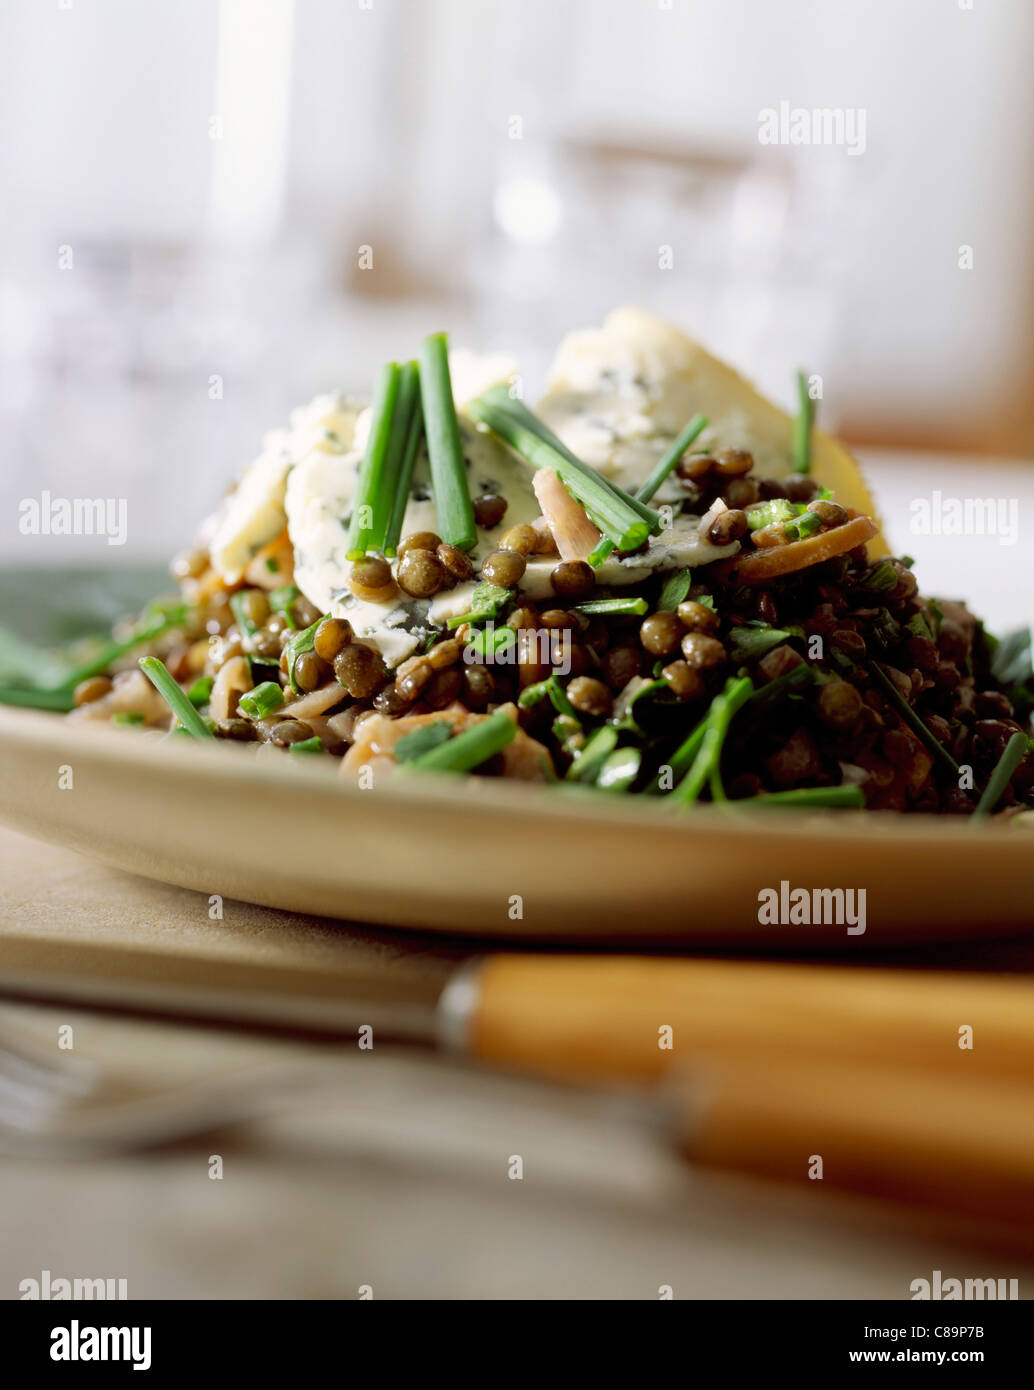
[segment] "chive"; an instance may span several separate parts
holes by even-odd
[[[798,402],[798,413],[794,422],[793,443],[794,472],[801,474],[809,474],[811,466],[811,438],[814,416],[814,402],[809,394],[807,378],[803,371],[798,371],[796,375]]]
[[[375,513],[376,521],[373,546],[383,551],[387,549],[387,537],[394,516],[404,458],[409,441],[410,425],[420,389],[417,362],[411,360],[400,367],[398,391],[393,410],[392,425],[379,481]]]
[[[187,697],[195,707],[202,705],[209,702],[214,681],[214,676],[202,676],[196,680],[187,693]]]
[[[635,495],[636,500],[645,504],[650,502],[663,483],[675,468],[691,445],[707,425],[707,418],[698,413],[687,424],[670,447],[662,456]],[[588,563],[595,568],[599,566],[612,552],[615,547],[607,538],[603,538],[589,556]]]
[[[641,761],[641,751],[633,746],[626,746],[615,751],[604,759],[595,779],[595,785],[601,789],[612,792],[624,792],[632,785],[639,772]]]
[[[474,630],[470,635],[468,645],[477,657],[484,658],[505,651],[516,643],[517,635],[514,629],[505,625],[496,627],[491,623],[486,628]]]
[[[138,727],[144,724],[144,714],[139,711],[123,711],[115,713],[111,717],[110,722],[113,726],[120,727]]]
[[[594,780],[595,774],[616,748],[619,733],[613,726],[603,725],[595,730],[568,769],[565,775],[565,781],[586,782]]]
[[[502,384],[491,388],[480,398],[480,402],[499,408],[556,452],[568,460],[577,470],[585,471],[587,467],[549,427],[524,405],[523,401],[512,397],[508,388]],[[649,523],[652,533],[660,528],[660,518],[650,507],[636,496],[626,492],[590,467],[587,472],[600,479],[613,496],[626,502],[641,518]]]
[[[1014,773],[1028,751],[1028,737],[1021,731],[1017,731],[1010,739],[992,773],[973,813],[974,817],[985,817],[993,811],[1009,784]]]
[[[446,542],[464,550],[471,550],[477,542],[476,525],[467,479],[459,425],[453,398],[448,358],[447,335],[440,333],[426,337],[421,347],[419,362],[419,380],[427,448],[439,535]]]
[[[684,805],[696,802],[705,783],[710,782],[713,794],[718,799],[724,799],[720,781],[720,760],[725,739],[732,720],[739,709],[749,698],[754,688],[750,678],[727,682],[725,691],[713,700],[705,722],[697,753],[685,778],[670,795],[679,804]]]
[[[810,683],[817,677],[813,668],[802,662],[785,673],[761,686],[750,698],[750,703],[763,707],[776,702],[785,695],[790,694]]]
[[[382,481],[393,433],[395,404],[399,394],[400,369],[397,363],[390,362],[381,366],[375,385],[370,428],[365,454],[360,470],[349,529],[347,560],[357,560],[382,539],[389,519],[379,513]]]
[[[821,519],[816,513],[805,510],[794,524],[794,528],[797,532],[799,537],[803,538],[815,533],[820,529],[822,524]]]
[[[281,614],[285,619],[289,628],[293,631],[298,631],[298,626],[291,611],[291,606],[300,596],[300,592],[297,586],[292,583],[273,590],[269,596],[270,607],[273,612]]]
[[[499,712],[455,735],[446,742],[419,755],[407,765],[424,770],[454,772],[467,772],[480,765],[509,745],[517,735],[517,725],[507,714]]]
[[[241,590],[236,592],[230,597],[229,605],[242,632],[249,636],[253,635],[259,630],[257,624],[249,618],[243,605],[245,596],[248,590]]]
[[[289,745],[289,751],[293,753],[318,753],[323,751],[323,746],[321,740],[316,735],[311,738]]]
[[[155,657],[141,658],[138,664],[143,673],[166,702],[180,723],[195,738],[214,738],[212,732],[161,660]]]
[[[603,598],[605,599],[590,600],[580,604],[574,605],[575,611],[588,615],[625,615],[640,616],[646,614],[648,607],[646,600],[642,598]]]
[[[265,681],[241,697],[238,707],[239,712],[247,717],[259,719],[271,714],[285,702],[282,688],[275,681]]]
[[[75,702],[71,691],[66,689],[37,689],[14,687],[0,687],[0,704],[54,711],[67,712],[74,708]]]
[[[859,785],[840,786],[817,788],[803,788],[771,793],[764,793],[729,803],[732,807],[749,806],[796,807],[863,808],[865,804],[864,792]]]
[[[883,560],[866,572],[860,581],[858,587],[866,591],[877,592],[888,591],[894,589],[898,581],[898,575],[890,561]]]
[[[425,752],[446,742],[452,737],[452,727],[446,720],[439,720],[427,725],[423,725],[401,738],[395,746],[394,753],[396,763],[403,764],[412,761]]]
[[[176,601],[171,603],[153,606],[154,611],[142,621],[128,638],[121,640],[111,640],[91,659],[63,675],[57,690],[70,690],[81,681],[106,670],[112,663],[140,645],[152,641],[172,628],[183,626],[189,606],[185,603]]]
[[[416,390],[411,407],[397,476],[389,521],[385,536],[384,553],[388,558],[396,556],[403,525],[405,513],[409,502],[414,469],[424,430],[419,383],[419,367],[414,361],[411,365],[416,374]]]
[[[749,529],[753,531],[781,521],[789,521],[795,518],[797,514],[793,505],[786,498],[775,498],[747,511],[746,515]]]
[[[931,753],[947,765],[957,777],[960,767],[944,746],[927,727],[920,716],[900,694],[895,685],[875,661],[865,663],[868,670],[906,721]]]
[[[582,505],[593,522],[619,550],[636,549],[660,523],[659,514],[649,511],[650,521],[643,519],[627,494],[618,492],[596,471],[560,452],[521,422],[515,412],[490,403],[486,395],[468,406],[468,413],[486,425],[535,467],[549,467],[554,469],[564,484]]]

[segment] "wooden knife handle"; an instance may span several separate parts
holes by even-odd
[[[694,1067],[688,1102],[683,1107],[682,1145],[693,1162],[806,1185],[814,1189],[831,1187],[997,1223],[1027,1245],[1034,1236],[1034,1113],[1031,1089],[1023,1084],[916,1074],[894,1068],[784,1059],[729,1063],[728,1059]]]
[[[770,1058],[786,1055],[884,1065],[913,1072],[939,1072],[961,1079],[978,1076],[1034,1083],[1034,983],[1008,977],[841,966],[610,956],[499,955],[482,960],[473,979],[465,1031],[465,1049],[486,1062],[565,1079],[608,1082],[649,1080],[703,1053],[711,1057]]]

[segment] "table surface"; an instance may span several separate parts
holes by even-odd
[[[379,1298],[656,1298],[665,1284],[680,1298],[908,1298],[910,1281],[936,1270],[1034,1279],[1031,1262],[980,1250],[913,1213],[835,1196],[817,1186],[801,1191],[689,1168],[671,1152],[640,1105],[448,1062],[421,1048],[375,1046],[369,1051],[337,1043],[341,1087],[316,1099],[302,1095],[277,1115],[149,1154],[72,1163],[7,1160],[0,1183],[0,1297],[17,1297],[20,1280],[42,1276],[127,1278],[130,1298],[354,1298],[368,1284]],[[304,950],[314,962],[349,959],[399,971],[445,975],[458,951],[420,936],[358,929],[227,901],[223,922],[209,922],[206,900],[193,893],[137,879],[4,830],[0,835],[0,950],[5,929],[122,941],[147,928],[222,957],[253,951]],[[56,1049],[59,1028],[71,1025],[75,1054],[134,1077],[173,1082],[290,1057],[325,1056],[327,1044],[25,1002],[1,1001],[0,1025]],[[1029,968],[1031,943],[1009,943],[987,949],[951,948],[939,964]],[[507,1176],[513,1154],[524,1158],[524,1180]],[[901,965],[929,963],[929,955],[900,955]],[[210,1158],[222,1157],[222,1178],[210,1177]]]

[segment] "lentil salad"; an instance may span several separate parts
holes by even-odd
[[[174,560],[178,599],[151,608],[75,686],[72,716],[339,760],[342,775],[367,785],[423,769],[554,783],[602,792],[668,797],[677,807],[701,801],[977,815],[1018,813],[1034,801],[1033,676],[1022,636],[996,642],[963,603],[922,597],[909,558],[887,555],[870,497],[852,461],[812,428],[813,402],[802,377],[797,420],[783,416],[681,335],[638,311],[619,311],[602,329],[563,346],[551,390],[533,413],[522,404],[507,360],[467,361],[433,334],[415,362],[381,368],[370,407],[322,396],[271,439],[192,548]]]

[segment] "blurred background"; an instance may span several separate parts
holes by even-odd
[[[1034,298],[1029,251],[1034,231],[1034,91],[1027,72],[1034,34],[1034,5],[1017,0],[456,0],[8,0],[0,9],[0,413],[4,440],[2,562],[137,559],[171,554],[293,405],[330,386],[364,392],[378,360],[408,352],[420,333],[445,326],[456,344],[515,352],[534,393],[560,335],[627,301],[662,311],[789,405],[794,367],[823,374],[822,420],[856,443],[1029,458],[1034,417]],[[56,495],[128,497],[128,545],[120,552],[97,537],[20,536],[17,500],[46,488]],[[864,143],[818,146],[759,142],[759,112],[783,104],[863,113]]]

